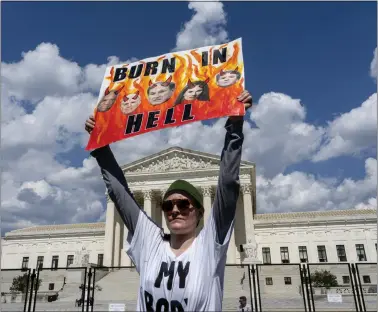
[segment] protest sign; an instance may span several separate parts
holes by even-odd
[[[96,125],[91,134],[86,149],[91,150],[120,140],[156,130],[188,124],[192,122],[227,116],[241,116],[245,114],[244,105],[236,100],[237,96],[244,90],[244,65],[242,51],[242,43],[241,38],[225,44],[200,48],[181,52],[173,52],[161,56],[149,58],[129,64],[123,64],[107,67],[95,111]]]

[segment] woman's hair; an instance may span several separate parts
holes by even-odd
[[[164,232],[163,228],[161,231],[162,239],[165,241],[170,241],[171,235],[171,234],[164,233]]]
[[[197,99],[200,101],[209,101],[210,99],[209,93],[208,80],[204,81],[199,81],[191,82],[189,79],[188,83],[182,90],[178,96],[174,104],[175,105],[181,104],[183,101],[185,92],[192,88],[196,86],[200,86],[202,88],[202,92],[201,93],[198,97]]]

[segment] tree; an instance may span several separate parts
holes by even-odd
[[[325,270],[320,270],[322,271],[315,271],[315,273],[311,274],[311,278],[312,286],[315,287],[324,287],[328,289],[331,287],[336,287],[338,286],[337,277],[334,275],[329,271]]]
[[[28,275],[26,272],[24,275],[20,275],[13,278],[12,284],[10,288],[10,291],[13,292],[19,292],[26,293],[27,289],[28,279]],[[40,279],[37,281],[35,278],[34,281],[33,290],[38,290],[41,284],[41,279]],[[29,280],[29,292],[31,289],[31,277]]]

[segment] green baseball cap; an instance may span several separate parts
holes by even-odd
[[[194,201],[194,206],[197,208],[203,208],[203,204],[202,197],[199,191],[190,183],[184,180],[175,180],[170,186],[166,192],[163,199],[164,200],[170,195],[178,191],[185,193],[189,197]]]

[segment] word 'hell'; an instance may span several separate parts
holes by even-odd
[[[174,118],[174,111],[175,107],[167,109],[165,116],[162,116],[160,110],[155,111],[151,111],[147,113],[142,113],[131,115],[129,115],[127,121],[126,120],[125,135],[127,135],[132,133],[136,133],[140,131],[144,120],[144,117],[147,116],[146,126],[144,130],[152,129],[157,127],[161,118],[163,117],[164,119],[163,125],[165,126],[169,124],[173,124],[178,121]],[[185,104],[182,115],[181,122],[192,120],[196,117],[192,115],[192,104]]]

